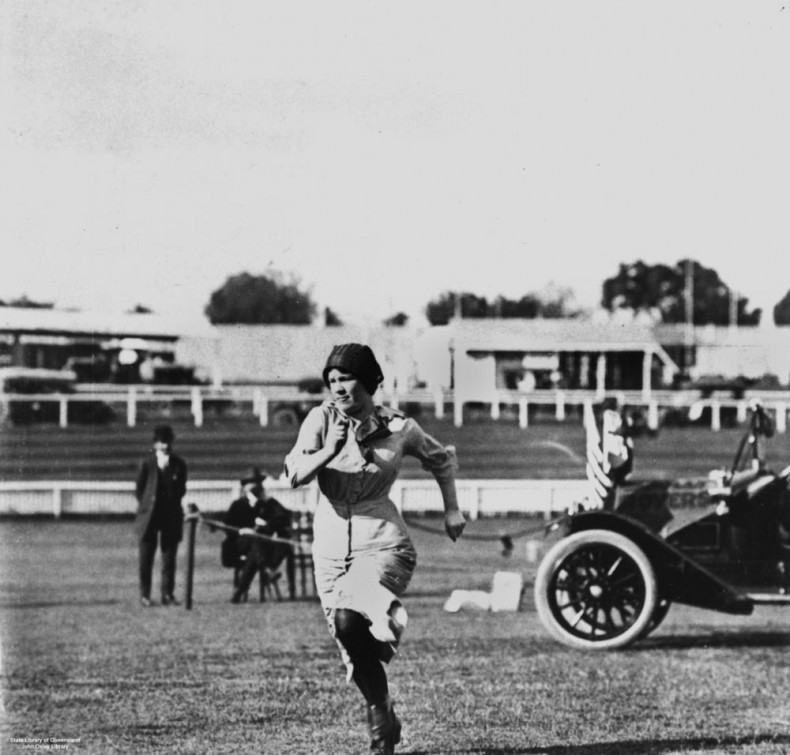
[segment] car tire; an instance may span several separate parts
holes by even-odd
[[[665,599],[659,599],[648,624],[640,635],[639,639],[645,638],[654,631],[656,630],[666,617],[672,604],[671,602]]]
[[[655,571],[643,550],[629,538],[608,530],[585,530],[563,538],[549,550],[539,565],[535,583],[535,600],[537,611],[545,627],[556,640],[572,648],[592,650],[607,650],[623,648],[653,629],[650,625],[658,604],[658,592]]]

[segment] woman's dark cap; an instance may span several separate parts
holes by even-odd
[[[329,387],[328,376],[331,369],[336,369],[350,373],[359,379],[368,393],[372,395],[383,380],[382,370],[371,349],[366,345],[355,343],[349,343],[334,346],[328,358],[322,374],[325,386]]]
[[[158,425],[154,428],[153,435],[153,442],[173,443],[175,436],[172,426],[166,425]]]

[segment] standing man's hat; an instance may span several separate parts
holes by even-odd
[[[175,437],[174,431],[170,425],[162,424],[164,425],[158,425],[154,428],[153,435],[153,442],[158,442],[171,443],[174,441]]]
[[[256,465],[247,470],[246,474],[242,475],[240,479],[241,484],[263,481],[268,476],[260,470]]]

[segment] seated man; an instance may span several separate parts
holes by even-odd
[[[263,481],[267,476],[255,466],[240,479],[243,495],[232,503],[225,518],[225,524],[239,529],[238,533],[228,532],[222,547],[222,561],[227,566],[243,564],[231,601],[238,604],[246,594],[256,574],[260,572],[261,588],[279,576],[276,571],[281,562],[288,556],[290,549],[288,544],[272,542],[256,536],[256,534],[280,537],[286,539],[291,537],[292,516],[290,511],[275,499],[265,495]]]

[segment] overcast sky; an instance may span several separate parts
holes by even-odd
[[[350,320],[420,312],[428,300],[449,289],[516,297],[554,283],[574,289],[579,305],[592,305],[621,261],[674,262],[695,257],[767,312],[790,288],[790,11],[783,0],[492,2],[287,2],[196,0],[5,0],[0,7],[2,196],[0,299],[25,295],[77,307],[122,310],[141,302],[158,312],[200,316],[210,294],[232,273],[295,272],[318,301]]]

